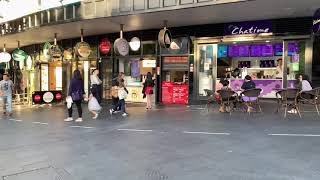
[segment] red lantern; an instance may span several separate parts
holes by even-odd
[[[59,93],[57,93],[55,97],[56,97],[56,100],[61,100],[62,99],[62,95]]]
[[[111,43],[108,38],[104,38],[100,44],[100,49],[101,53],[105,54],[105,55],[109,53],[111,49]]]
[[[35,95],[34,98],[35,103],[36,102],[40,102],[41,100],[41,96],[39,95]]]

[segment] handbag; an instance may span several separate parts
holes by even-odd
[[[81,91],[79,90],[75,91],[77,92],[72,92],[71,95],[73,101],[78,101],[83,99],[83,95]]]

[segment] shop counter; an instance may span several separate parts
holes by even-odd
[[[126,100],[128,102],[139,102],[146,103],[147,101],[145,97],[143,100],[143,96],[142,92],[143,88],[141,84],[141,86],[135,86],[131,85],[126,87],[128,91],[129,91],[128,96]]]

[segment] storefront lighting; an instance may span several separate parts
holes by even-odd
[[[129,45],[132,51],[138,51],[140,49],[141,43],[140,39],[137,37],[133,37],[129,43]]]
[[[237,44],[237,42],[233,42],[233,44]]]
[[[264,41],[267,43],[270,43],[270,41],[268,40]]]

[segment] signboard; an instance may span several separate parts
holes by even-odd
[[[88,58],[91,52],[91,49],[88,43],[84,42],[79,42],[78,44],[77,42],[75,49],[77,54],[82,57],[84,58]]]
[[[62,100],[62,92],[60,91],[34,91],[32,95],[32,100],[33,104],[43,104],[54,103],[61,102]]]
[[[140,39],[137,37],[133,37],[129,43],[129,45],[132,51],[138,51],[140,49],[141,43]]]
[[[143,60],[142,63],[144,68],[155,68],[156,66],[156,60]]]
[[[158,39],[159,45],[163,48],[170,48],[171,43],[172,39],[172,37],[170,31],[167,29],[165,28],[161,30],[160,31],[158,35]]]
[[[320,9],[318,9],[315,13],[313,19],[313,33],[319,35],[320,33]]]
[[[28,56],[27,53],[22,50],[18,49],[17,49],[13,51],[12,54],[12,58],[16,61],[24,61],[26,60]]]
[[[255,34],[272,33],[272,22],[268,21],[255,21],[251,22],[233,23],[225,25],[225,29],[224,33],[226,36],[231,35],[242,35]]]
[[[0,63],[5,63],[10,61],[11,59],[11,55],[9,53],[5,52],[1,52],[0,55]]]
[[[162,82],[162,103],[165,104],[188,104],[189,102],[189,89],[188,85],[178,85],[171,82]]]
[[[62,52],[59,46],[57,45],[52,45],[49,50],[49,54],[53,61],[61,61],[62,59]]]
[[[127,42],[128,41],[122,38],[118,38],[114,43],[114,48],[115,52],[117,55],[126,56],[129,54],[129,43]]]
[[[101,42],[100,45],[100,49],[101,53],[106,55],[110,52],[111,48],[111,43],[108,38],[104,38]]]

